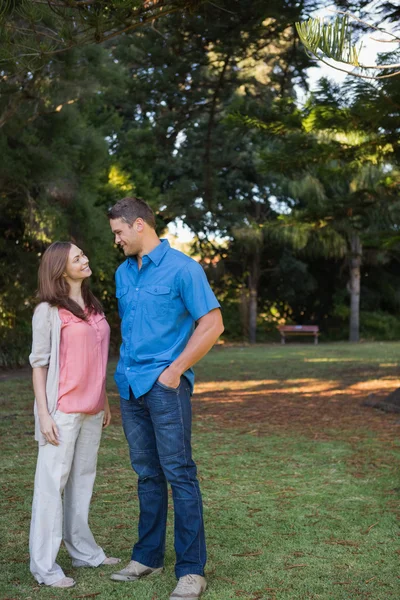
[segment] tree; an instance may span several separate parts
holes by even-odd
[[[281,227],[275,227],[275,231],[304,251],[346,258],[349,271],[350,314],[349,341],[359,341],[360,276],[364,245],[379,240],[381,252],[383,240],[388,233],[396,231],[399,214],[399,208],[396,192],[398,177],[395,170],[389,167],[392,160],[393,147],[387,144],[383,147],[357,121],[358,102],[352,97],[346,99],[339,89],[334,89],[325,80],[318,93],[311,98],[303,113],[302,127],[296,131],[288,131],[278,139],[273,139],[263,155],[266,169],[277,172],[277,196],[288,204],[291,213],[280,218]],[[375,135],[379,138],[383,131],[375,130]]]
[[[0,250],[2,258],[2,269],[0,275],[0,322],[5,332],[15,326],[20,338],[26,322],[30,323],[39,259],[46,246],[55,239],[72,239],[87,250],[94,266],[96,292],[105,303],[111,298],[112,276],[105,278],[104,273],[111,273],[116,261],[108,224],[103,208],[97,206],[99,195],[110,185],[107,180],[110,163],[106,136],[112,124],[105,122],[102,129],[93,125],[91,101],[101,95],[103,89],[118,85],[119,71],[103,48],[98,46],[77,49],[56,58],[46,70],[47,76],[36,89],[38,111],[32,115],[19,112],[7,121],[0,134],[0,150],[2,157],[0,168],[1,203],[0,220]],[[76,97],[76,101],[63,106],[61,110],[54,110],[68,87]]]
[[[281,3],[250,2],[232,3],[220,2],[217,7],[210,4],[193,16],[172,15],[158,24],[156,29],[124,36],[118,40],[112,50],[114,59],[130,73],[128,93],[113,100],[122,121],[120,129],[115,131],[113,150],[123,170],[130,173],[138,194],[148,199],[165,224],[179,217],[192,229],[197,239],[197,248],[203,256],[221,259],[225,249],[213,248],[212,237],[233,239],[248,227],[259,227],[270,212],[268,201],[268,175],[260,172],[258,158],[260,138],[257,133],[237,125],[228,117],[232,112],[243,111],[260,116],[266,114],[271,103],[284,96],[283,107],[294,94],[294,81],[301,81],[303,69],[310,63],[304,53],[299,53],[293,25],[300,9],[294,2],[282,10]],[[250,298],[251,339],[254,340],[259,288],[260,255],[244,243],[243,250],[247,257],[243,264],[242,283]],[[224,19],[218,19],[221,9],[225,15]]]
[[[187,0],[144,2],[66,1],[6,0],[0,8],[0,146],[3,159],[0,168],[1,197],[0,246],[3,267],[0,279],[0,321],[3,337],[16,326],[15,344],[26,357],[27,341],[21,330],[28,332],[39,257],[47,244],[56,238],[72,239],[87,249],[95,266],[95,290],[106,305],[112,304],[112,273],[117,259],[110,240],[109,246],[103,242],[109,228],[102,207],[97,205],[99,197],[109,198],[122,193],[122,187],[109,169],[113,166],[107,139],[115,128],[116,113],[108,114],[102,123],[96,120],[97,101],[110,88],[118,88],[124,81],[121,70],[101,43],[133,29],[154,26],[155,20],[172,12],[193,9],[199,3]],[[13,344],[8,337],[1,345],[7,351]]]

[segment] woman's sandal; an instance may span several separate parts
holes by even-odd
[[[106,557],[103,562],[98,565],[92,565],[78,559],[74,559],[72,562],[73,567],[78,568],[84,567],[89,568],[95,568],[101,566],[115,565],[122,561],[121,560],[121,559],[113,557]]]
[[[121,560],[120,558],[110,557],[106,557],[104,561],[100,564],[103,565],[115,565],[121,562]]]
[[[69,588],[75,586],[76,583],[75,580],[69,577],[63,577],[63,578],[52,584],[50,584],[50,587],[61,588]]]

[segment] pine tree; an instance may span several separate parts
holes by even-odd
[[[113,100],[122,123],[115,135],[113,150],[124,172],[130,173],[137,193],[149,200],[165,225],[179,216],[197,236],[197,251],[219,253],[211,242],[216,235],[233,239],[245,235],[246,227],[258,229],[270,212],[268,201],[268,175],[259,169],[258,154],[263,142],[257,133],[236,124],[229,116],[239,110],[258,117],[268,115],[271,104],[280,104],[283,111],[294,95],[294,81],[301,81],[304,69],[309,63],[303,52],[299,52],[293,24],[301,9],[294,3],[282,8],[281,2],[225,2],[210,4],[194,15],[173,15],[159,22],[154,29],[124,36],[118,40],[112,50],[115,60],[129,71],[131,78],[126,94]],[[243,267],[242,281],[251,299],[250,321],[250,339],[254,342],[260,274],[260,253],[244,243],[247,260]]]

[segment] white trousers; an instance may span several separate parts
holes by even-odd
[[[30,551],[30,570],[38,582],[51,585],[65,576],[63,571],[56,561],[62,538],[75,566],[99,566],[106,557],[104,551],[96,543],[88,525],[89,508],[96,474],[97,457],[101,436],[104,411],[94,415],[78,413],[67,414],[57,411],[54,418],[59,431],[59,446],[48,444],[39,447],[34,489],[29,547]]]

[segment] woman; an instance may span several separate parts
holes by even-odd
[[[42,258],[39,270],[39,303],[33,315],[33,341],[30,362],[33,369],[33,384],[35,395],[35,438],[39,443],[30,534],[30,570],[38,582],[58,588],[72,587],[76,581],[66,576],[56,561],[62,538],[75,566],[96,566],[119,563],[119,559],[105,556],[104,551],[96,543],[88,525],[89,508],[96,472],[97,456],[102,429],[110,424],[111,416],[105,389],[105,382],[110,330],[99,302],[89,289],[87,281],[91,274],[88,259],[76,245],[68,242],[55,242],[48,247]],[[64,492],[64,508],[61,497]]]

